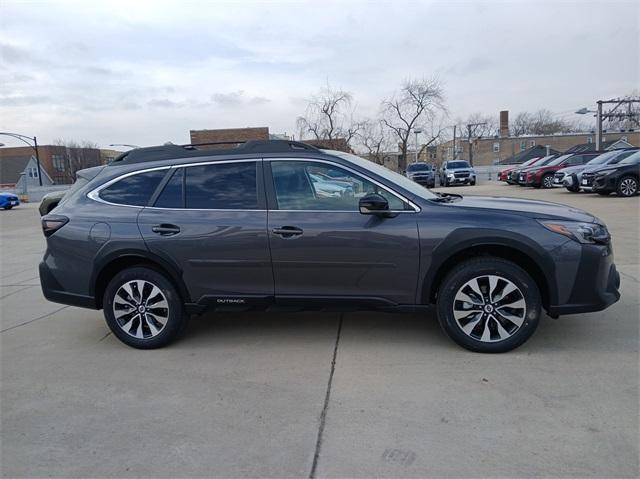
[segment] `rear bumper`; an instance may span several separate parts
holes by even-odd
[[[52,272],[44,260],[39,264],[39,272],[41,287],[44,295],[47,300],[58,303],[74,306],[92,309],[98,309],[96,304],[95,297],[71,293],[65,291]]]
[[[619,289],[620,285],[620,276],[613,261],[613,254],[610,246],[584,245],[581,258],[574,285],[567,303],[559,305],[550,305],[547,312],[552,316],[602,311],[620,299]]]

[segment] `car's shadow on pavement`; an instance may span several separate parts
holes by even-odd
[[[347,313],[325,312],[253,312],[243,313],[208,314],[193,317],[180,341],[181,344],[192,343],[200,346],[231,342],[251,343],[258,341],[281,342],[298,341],[335,341],[339,323],[342,318],[341,341],[357,340],[369,343],[373,346],[379,343],[400,342],[406,347],[416,346],[425,347],[455,347],[442,332],[433,313],[417,314],[400,314],[373,312],[351,312]]]

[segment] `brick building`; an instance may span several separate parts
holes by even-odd
[[[190,130],[190,140],[192,144],[196,144],[222,142],[236,142],[240,143],[252,140],[270,140],[269,127],[249,127],[247,128],[216,129]],[[212,145],[202,147],[205,148],[215,148],[218,146]],[[218,147],[225,147],[224,144]]]

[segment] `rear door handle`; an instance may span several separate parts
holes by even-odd
[[[174,235],[180,232],[180,228],[178,226],[170,224],[159,224],[161,225],[156,225],[152,227],[152,231],[163,236],[169,236]]]
[[[282,236],[284,238],[289,238],[299,236],[303,234],[303,230],[301,228],[290,226],[284,226],[272,229],[272,233],[278,235]]]

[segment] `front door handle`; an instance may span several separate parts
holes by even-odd
[[[156,225],[152,227],[152,231],[163,236],[169,236],[174,235],[180,232],[180,228],[178,226],[171,224],[159,224],[161,225]]]
[[[290,238],[299,236],[303,234],[303,230],[300,228],[292,226],[284,226],[272,229],[272,233],[278,235],[282,236],[284,238]]]

